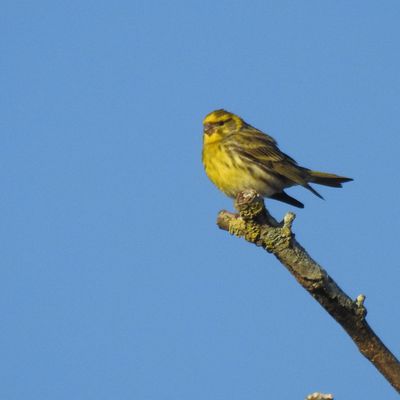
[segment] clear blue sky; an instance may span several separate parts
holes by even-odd
[[[387,345],[400,357],[398,232],[399,228],[400,2],[396,1],[168,1],[4,1],[2,5],[0,30],[1,50],[1,144],[0,149],[1,261],[0,398],[9,400],[196,399],[240,400],[299,399],[316,390],[334,393],[338,399],[398,399],[391,387],[358,352],[350,339],[272,256],[216,228],[216,212],[233,204],[208,181],[201,166],[202,117],[215,108],[227,108],[276,138],[283,150],[307,167],[351,176],[356,180],[340,190],[320,187],[326,202],[297,187],[288,191],[307,206],[297,212],[295,228],[298,239],[351,297],[366,293],[369,322]],[[269,209],[278,219],[292,207],[270,200]]]

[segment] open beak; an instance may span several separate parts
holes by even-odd
[[[213,133],[213,128],[212,124],[206,123],[204,125],[204,130],[203,130],[205,134],[209,135]]]

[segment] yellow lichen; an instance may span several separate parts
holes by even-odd
[[[244,220],[241,218],[235,218],[229,221],[229,233],[232,235],[239,236],[243,236],[244,233],[246,228],[246,224]]]
[[[252,223],[248,223],[246,224],[245,239],[248,241],[254,243],[259,239],[260,235],[260,227],[258,224]]]

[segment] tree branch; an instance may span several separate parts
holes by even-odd
[[[367,311],[364,305],[365,295],[359,295],[355,301],[348,297],[321,266],[317,264],[297,241],[291,229],[296,214],[286,213],[283,222],[279,223],[271,216],[265,208],[263,199],[252,189],[239,194],[235,202],[235,208],[240,212],[236,215],[223,210],[218,214],[217,224],[220,228],[240,237],[244,237],[248,241],[262,247],[267,251],[274,254],[296,279],[345,330],[357,346],[362,354],[376,367],[392,386],[400,393],[400,363],[379,338],[370,327],[365,318]]]
[[[306,400],[332,400],[334,399],[332,394],[325,394],[317,392],[314,393],[307,396]]]

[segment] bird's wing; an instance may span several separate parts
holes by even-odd
[[[251,126],[246,126],[248,127],[243,128],[238,132],[234,135],[234,139],[238,145],[244,148],[248,149],[248,151],[268,162],[273,161],[281,161],[286,160],[296,165],[296,161],[286,154],[281,151],[278,147],[277,143],[274,138],[262,132]]]
[[[269,173],[274,172],[285,178],[294,184],[300,185],[311,191],[318,196],[322,197],[308,184],[309,176],[307,169],[298,166],[296,161],[279,149],[275,140],[271,137],[252,127],[248,127],[236,132],[230,140],[232,150],[236,152],[239,156],[257,164]]]

